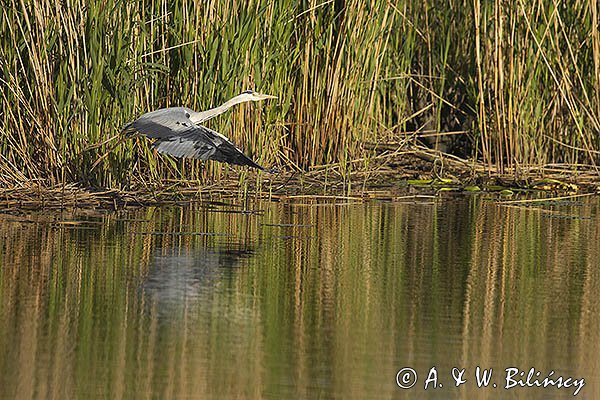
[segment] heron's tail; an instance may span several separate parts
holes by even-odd
[[[134,126],[134,122],[130,122],[123,126],[121,130],[121,135],[122,135],[128,138],[132,137],[137,134],[139,133],[135,127]]]

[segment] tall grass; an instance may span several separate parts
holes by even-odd
[[[119,145],[94,169],[94,162],[113,147],[111,139],[124,124],[144,112],[164,106],[185,105],[195,109],[207,109],[250,87],[280,97],[278,103],[242,105],[209,125],[229,136],[263,164],[305,169],[313,165],[342,162],[369,155],[361,144],[378,140],[398,141],[410,132],[462,130],[457,151],[484,160],[493,171],[545,163],[595,164],[600,146],[600,38],[597,0],[565,2],[511,0],[426,2],[300,1],[263,2],[234,0],[193,2],[158,0],[135,2],[112,0],[90,4],[79,0],[62,2],[6,0],[0,14],[0,169],[6,181],[42,179],[47,183],[75,182],[117,187],[129,180],[158,181],[164,179],[214,179],[227,173],[222,164],[174,160],[153,154],[146,141],[136,140]]]

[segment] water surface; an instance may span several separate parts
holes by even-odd
[[[140,209],[101,214],[40,213],[21,216],[0,215],[0,397],[8,399],[51,398],[134,398],[253,399],[482,398],[572,398],[575,388],[504,388],[506,368],[540,372],[540,381],[554,369],[554,377],[586,379],[578,398],[600,398],[600,259],[598,201],[589,201],[516,206],[474,197],[399,204],[373,203],[348,205],[260,203],[210,209],[200,206]],[[419,375],[415,386],[404,391],[396,384],[397,372],[410,367]],[[477,388],[475,367],[494,368],[489,388]],[[450,371],[464,368],[467,382],[456,388]],[[433,381],[432,368],[439,374]]]

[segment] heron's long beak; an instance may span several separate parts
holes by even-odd
[[[259,100],[270,99],[277,99],[277,97],[272,95],[256,93],[254,96]]]

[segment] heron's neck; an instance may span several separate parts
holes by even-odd
[[[199,124],[225,112],[234,105],[247,101],[246,99],[241,98],[241,96],[236,96],[223,104],[219,106],[205,111],[197,112],[190,116],[190,120],[195,124]]]

